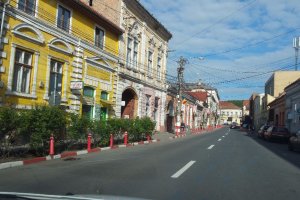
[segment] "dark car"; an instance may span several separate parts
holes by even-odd
[[[290,134],[287,128],[283,127],[271,126],[267,129],[268,130],[264,132],[264,138],[267,140],[276,139],[288,141],[289,137],[290,139]]]
[[[261,126],[257,133],[257,136],[261,138],[264,138],[264,134],[270,126],[268,125],[264,125],[262,126]]]
[[[289,137],[289,142],[288,146],[289,150],[293,151],[294,150],[300,150],[300,129],[296,134],[292,134],[290,138]]]
[[[238,124],[236,122],[232,122],[232,124],[230,126],[231,129],[234,129],[238,127]]]

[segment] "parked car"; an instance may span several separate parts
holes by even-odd
[[[238,124],[236,122],[232,122],[232,124],[230,126],[231,129],[234,129],[238,127]]]
[[[295,150],[300,150],[300,129],[296,134],[292,134],[290,138],[289,139],[288,149],[292,151]]]
[[[257,133],[257,136],[264,139],[264,134],[270,126],[268,125],[265,125],[261,126]]]
[[[266,140],[277,139],[289,141],[287,140],[290,138],[290,134],[287,128],[283,127],[271,126],[267,129],[268,130],[264,132],[264,137]]]

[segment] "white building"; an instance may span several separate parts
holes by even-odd
[[[223,124],[225,123],[232,124],[230,123],[235,122],[239,124],[241,123],[242,115],[242,108],[241,108],[230,102],[222,101],[220,101],[220,106],[221,118],[220,117],[222,125]]]

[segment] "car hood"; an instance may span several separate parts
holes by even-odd
[[[24,199],[29,200],[77,200],[130,200],[128,199],[137,200],[147,200],[143,198],[137,198],[120,196],[106,195],[95,195],[91,194],[77,195],[50,195],[44,194],[28,193],[8,192],[0,192],[0,199],[5,198],[15,199],[20,200]]]

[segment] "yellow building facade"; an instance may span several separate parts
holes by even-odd
[[[86,115],[91,118],[106,118],[114,115],[115,95],[117,85],[118,51],[119,35],[123,32],[120,28],[95,11],[85,4],[75,0],[12,0],[2,2],[1,12],[6,17],[0,17],[3,22],[0,49],[0,106],[11,106],[21,109],[29,109],[36,105],[59,105],[64,107],[67,111]]]

